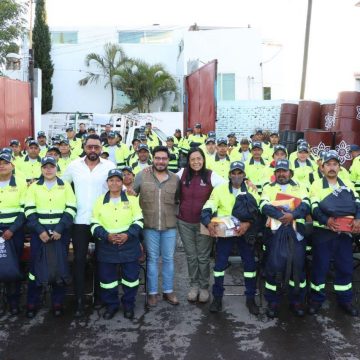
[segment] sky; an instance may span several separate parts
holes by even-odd
[[[189,26],[195,23],[204,26],[250,26],[259,29],[264,39],[283,43],[283,53],[289,97],[297,97],[301,75],[307,7],[308,0],[184,0],[176,2],[171,0],[134,0],[130,1],[118,0],[47,0],[48,22],[50,26],[69,26],[73,27],[126,25],[132,27],[156,24],[165,25],[184,25]],[[337,91],[354,89],[354,72],[360,72],[360,50],[358,33],[360,35],[360,7],[355,7],[356,0],[313,0],[308,69],[308,76],[306,94],[308,99],[317,98],[335,98]]]

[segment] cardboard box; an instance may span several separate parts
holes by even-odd
[[[235,228],[235,224],[233,222],[230,215],[225,217],[216,217],[211,220],[211,222],[216,223],[216,237],[231,237],[236,236]],[[200,227],[200,233],[204,235],[210,236],[210,234],[208,230],[205,226],[201,224]]]

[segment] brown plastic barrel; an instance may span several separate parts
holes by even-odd
[[[335,110],[335,124],[334,131],[351,132],[360,132],[360,92],[356,91],[346,91],[344,92],[340,92],[337,99]]]
[[[338,132],[336,133],[335,142],[335,149],[338,153],[340,158],[340,162],[345,168],[349,169],[351,165],[352,161],[350,150],[350,145],[352,144],[356,144],[360,146],[360,132],[356,133],[357,132]]]
[[[335,122],[334,113],[336,103],[332,104],[323,104],[321,105],[320,116],[320,128],[324,130],[329,131],[333,130]]]
[[[298,109],[298,104],[287,103],[283,103],[281,106],[280,116],[279,127],[279,132],[281,131],[292,130],[296,130],[296,125]]]
[[[299,103],[297,120],[296,129],[298,131],[303,131],[310,128],[315,128],[319,129],[320,123],[320,103],[313,101],[300,101]]]
[[[311,150],[311,151],[314,155],[318,155],[321,150],[323,150],[327,151],[334,148],[334,142],[335,134],[334,132],[317,129],[305,129],[304,132],[304,139],[309,143]]]

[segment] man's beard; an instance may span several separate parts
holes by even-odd
[[[97,161],[95,160],[99,159],[99,154],[95,153],[89,153],[88,155],[87,153],[87,158],[91,161]]]

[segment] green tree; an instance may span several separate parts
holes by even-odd
[[[91,82],[98,83],[101,79],[105,81],[104,89],[110,86],[111,92],[111,104],[110,113],[113,109],[114,105],[114,75],[116,75],[116,71],[120,68],[126,63],[127,59],[124,51],[121,46],[116,44],[108,43],[104,45],[104,55],[100,55],[95,53],[91,53],[86,56],[85,61],[85,66],[90,67],[92,63],[100,72],[98,73],[91,71],[87,72],[87,76],[79,81],[79,86],[84,86]]]
[[[52,109],[53,99],[52,91],[53,87],[52,83],[52,79],[54,68],[51,58],[51,39],[48,25],[47,24],[47,20],[45,4],[45,0],[37,0],[35,11],[35,20],[32,41],[33,39],[34,61],[34,66],[40,68],[42,71],[42,113],[46,113]]]
[[[27,8],[24,4],[22,4],[15,0],[1,0],[0,3],[0,64],[4,64],[6,54],[12,52],[14,43],[17,40],[26,32],[25,25],[26,21],[24,17],[26,12]]]
[[[144,61],[138,59],[129,61],[121,68],[117,72],[116,88],[124,92],[131,102],[121,110],[126,111],[130,111],[136,108],[140,112],[150,112],[150,105],[156,100],[161,99],[164,109],[169,93],[174,93],[177,97],[177,86],[175,80],[162,64],[149,65]]]

